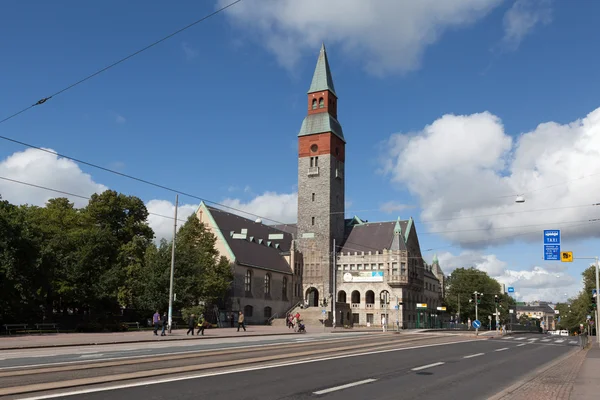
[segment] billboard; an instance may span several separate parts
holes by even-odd
[[[344,273],[343,277],[343,281],[348,283],[353,282],[353,283],[360,282],[383,282],[384,272],[382,271],[362,271],[358,272],[348,272]]]

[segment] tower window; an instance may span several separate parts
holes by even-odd
[[[318,150],[318,145],[316,144],[312,144],[310,148],[311,152],[317,152]]]
[[[316,157],[314,157],[314,166],[317,167],[318,167],[318,156]]]
[[[310,157],[310,167],[318,167],[318,157]]]
[[[312,200],[314,203],[315,199],[315,193],[312,193]]]
[[[317,109],[317,99],[313,99],[312,104],[312,109]]]
[[[315,223],[315,217],[311,217],[311,223],[314,227]]]
[[[319,108],[324,108],[324,100],[325,99],[321,98],[319,100]]]

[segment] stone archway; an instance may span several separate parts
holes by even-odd
[[[305,296],[306,301],[309,307],[318,307],[319,305],[319,293],[317,289],[313,287],[311,287],[307,289]]]

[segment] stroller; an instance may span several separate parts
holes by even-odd
[[[304,325],[302,321],[298,321],[298,325],[297,332],[300,333],[306,333],[305,325]]]

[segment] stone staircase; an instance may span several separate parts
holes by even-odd
[[[304,309],[297,305],[290,313],[294,314],[299,313],[301,319],[305,325],[310,326],[318,326],[322,327],[323,319],[322,308],[318,307],[309,307]],[[283,317],[273,318],[271,325],[274,326],[286,326],[285,316],[281,316]],[[332,321],[326,320],[326,326],[330,326]],[[324,316],[328,319],[329,312]]]

